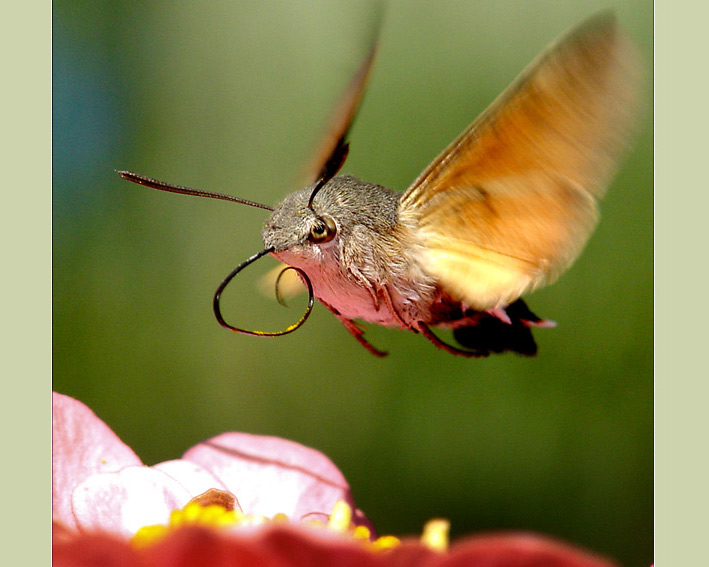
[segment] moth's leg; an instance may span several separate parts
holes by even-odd
[[[475,351],[463,350],[446,343],[436,336],[425,323],[418,321],[415,328],[427,339],[437,347],[451,354],[471,358],[482,358],[490,356],[488,351]]]
[[[555,321],[551,320],[541,319],[537,321],[533,321],[524,319],[520,319],[521,323],[530,328],[554,328],[558,325]]]
[[[520,298],[505,308],[507,316],[519,321],[528,328],[552,328],[556,326],[556,322],[552,321],[553,320],[542,319],[533,313],[528,307],[524,301]]]
[[[369,343],[363,336],[364,332],[362,328],[355,322],[349,319],[339,318],[342,323],[345,327],[360,344],[364,347],[372,354],[378,357],[384,357],[388,356],[388,352],[379,350]]]
[[[338,319],[343,325],[358,342],[372,354],[378,357],[384,357],[388,355],[388,352],[378,350],[363,337],[364,331],[355,321],[345,318],[334,308],[322,302]]]

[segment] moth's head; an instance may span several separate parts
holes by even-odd
[[[317,184],[300,190],[290,195],[274,209],[262,228],[262,235],[266,247],[273,247],[275,256],[292,265],[299,265],[295,258],[311,261],[320,261],[352,242],[355,230],[360,237],[365,232],[372,235],[385,235],[391,232],[397,221],[398,195],[388,189],[362,181],[350,176],[339,176],[333,178],[320,188],[313,199],[312,193]]]
[[[310,203],[312,193],[315,185],[304,188],[289,195],[275,208],[263,226],[262,235],[266,248],[273,248],[273,254],[280,259],[293,265],[299,265],[298,260],[309,261],[320,261],[327,254],[326,250],[331,249],[338,243],[343,227],[343,219],[350,218],[337,197],[340,183],[334,179],[320,189],[316,198]]]

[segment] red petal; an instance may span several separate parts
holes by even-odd
[[[144,556],[152,567],[283,567],[281,563],[271,556],[268,549],[254,543],[253,537],[231,537],[208,529],[192,526],[187,526],[171,533],[163,540],[143,551]]]
[[[495,535],[472,537],[455,544],[447,556],[442,557],[440,561],[435,563],[435,567],[604,567],[614,567],[614,564],[600,557],[548,538],[532,534],[501,534]]]
[[[387,567],[427,567],[438,564],[435,562],[446,556],[427,548],[418,540],[403,540],[400,545],[386,552],[386,562],[383,564]]]
[[[54,539],[52,550],[52,567],[147,567],[147,563],[130,547],[126,541],[104,534],[93,534],[75,537],[67,541]]]
[[[255,543],[269,551],[273,558],[277,558],[279,565],[297,567],[313,566],[324,567],[383,567],[388,564],[385,561],[385,554],[380,554],[367,549],[362,543],[343,539],[332,534],[317,529],[309,530],[289,528],[289,526],[273,526],[273,528],[264,531]]]
[[[288,525],[272,525],[228,533],[192,526],[186,526],[172,531],[162,540],[148,547],[136,551],[125,541],[102,535],[89,535],[77,536],[70,540],[55,535],[53,548],[55,567],[119,567],[203,567],[303,567],[307,566],[326,567],[614,567],[608,561],[561,543],[541,536],[518,534],[473,537],[456,544],[449,553],[439,553],[432,551],[416,541],[407,541],[389,551],[374,552],[357,542],[344,539],[330,532]]]

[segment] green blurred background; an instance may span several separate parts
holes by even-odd
[[[486,530],[521,529],[547,533],[611,556],[626,565],[648,566],[652,560],[653,436],[653,304],[652,5],[651,1],[467,2],[392,1],[386,4],[379,55],[355,129],[346,172],[401,190],[557,35],[609,5],[640,48],[646,69],[645,102],[633,148],[602,205],[603,220],[577,264],[554,285],[527,298],[532,310],[559,323],[557,329],[536,331],[540,353],[534,360],[509,355],[469,361],[448,355],[414,334],[369,327],[367,337],[391,356],[382,360],[370,356],[321,305],[299,332],[274,340],[229,334],[216,323],[210,309],[214,288],[234,266],[261,248],[260,227],[266,212],[226,203],[160,193],[120,181],[114,169],[129,169],[172,182],[235,195],[273,205],[302,183],[302,173],[332,105],[364,55],[381,7],[374,3],[54,1],[53,237],[54,267],[54,389],[87,402],[148,464],[176,457],[196,442],[229,429],[282,436],[324,451],[349,479],[356,500],[382,533],[419,533],[424,521],[437,515],[451,519],[453,537]],[[292,300],[289,310],[255,291],[258,280],[276,261],[261,260],[236,280],[224,300],[227,318],[251,328],[278,329],[298,318],[305,299]]]

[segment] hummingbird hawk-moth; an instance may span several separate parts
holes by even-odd
[[[227,195],[172,185],[126,171],[118,172],[124,179],[161,190],[238,202],[272,211],[261,231],[265,248],[238,266],[221,284],[214,295],[214,312],[221,325],[236,332],[273,337],[294,331],[308,318],[315,297],[329,309],[364,347],[377,356],[385,355],[366,340],[358,320],[419,332],[438,347],[457,355],[479,357],[508,350],[530,356],[537,352],[531,328],[554,325],[534,315],[520,297],[553,281],[575,261],[598,221],[598,207],[629,134],[634,113],[637,67],[632,46],[618,28],[613,15],[606,12],[587,21],[548,48],[401,193],[345,175],[337,177],[350,149],[346,138],[363,94],[376,49],[372,49],[345,92],[315,162],[313,184],[293,193],[275,208]],[[309,291],[308,309],[297,323],[279,332],[248,331],[226,323],[220,311],[220,294],[237,273],[267,253],[274,256],[299,275]],[[449,345],[432,332],[431,328],[449,328],[460,346]]]

